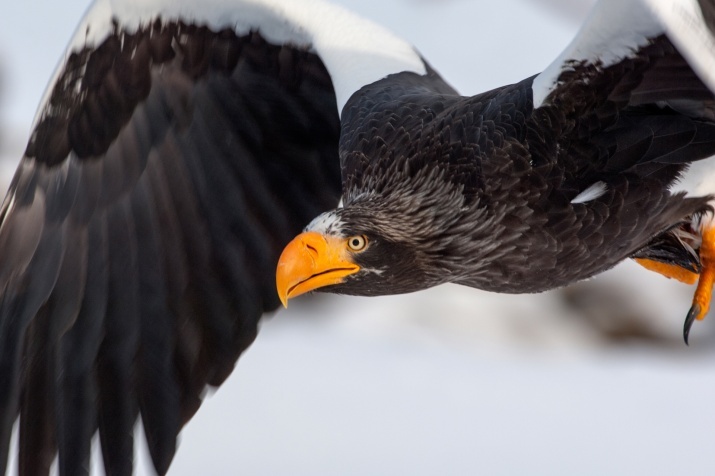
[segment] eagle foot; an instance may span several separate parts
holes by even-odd
[[[710,304],[712,297],[713,284],[715,283],[715,224],[703,225],[702,232],[702,241],[699,252],[701,264],[701,271],[691,307],[685,319],[683,335],[685,343],[688,344],[690,329],[695,320],[703,320],[710,308]]]
[[[646,258],[634,258],[634,261],[650,271],[652,271],[662,275],[668,278],[671,278],[686,284],[695,284],[698,280],[699,274],[693,271],[686,269],[679,265],[667,263]]]

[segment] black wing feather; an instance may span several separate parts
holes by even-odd
[[[139,278],[137,259],[137,246],[134,234],[134,223],[128,200],[124,199],[107,211],[107,248],[109,281],[107,296],[107,312],[104,318],[104,338],[97,357],[96,373],[98,384],[98,426],[105,468],[109,474],[124,475],[133,473],[133,460],[134,426],[139,411],[137,399],[125,397],[136,394],[136,382],[134,365],[139,346],[140,323],[138,286]]]
[[[45,358],[46,351],[55,352],[56,342],[52,342],[52,323],[47,319],[51,314],[49,304],[41,309],[27,332],[26,370],[22,384],[24,391],[22,397],[19,431],[19,460],[18,465],[20,474],[47,474],[54,459],[57,449],[55,433],[55,393],[54,382],[55,378],[54,363]]]
[[[57,350],[55,368],[56,375],[57,435],[59,454],[59,466],[60,474],[88,474],[92,436],[97,428],[97,387],[94,375],[94,369],[97,353],[101,342],[104,316],[107,308],[107,296],[108,276],[106,264],[107,242],[106,221],[101,216],[92,220],[87,230],[86,249],[92,251],[87,254],[84,292],[79,312],[75,312],[76,319],[65,332],[61,332]],[[73,264],[69,261],[65,261],[68,268]],[[73,257],[68,253],[65,258],[69,259]]]
[[[155,205],[148,189],[148,176],[144,175],[131,194],[131,212],[134,219],[134,230],[137,247],[139,287],[140,340],[138,370],[138,394],[143,424],[150,452],[157,470],[161,475],[167,471],[175,450],[177,433],[180,429],[179,389],[173,366],[173,358],[176,318],[168,308],[168,296],[164,265],[165,261],[159,241],[160,236],[153,212]]]

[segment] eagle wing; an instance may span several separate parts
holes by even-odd
[[[685,163],[706,157],[713,152],[711,141],[715,111],[715,45],[713,14],[715,4],[713,0],[666,2],[654,0],[602,0],[597,4],[573,41],[551,65],[534,79],[532,88],[536,119],[547,124],[558,121],[561,150],[589,150],[589,161],[608,172],[622,172],[634,166],[648,165],[652,174],[664,165]]]
[[[715,155],[715,38],[715,1],[602,0],[597,4],[573,41],[551,65],[533,80],[534,121],[548,134],[557,133],[558,151],[569,151],[560,155],[562,163],[566,163],[579,174],[564,179],[572,203],[584,203],[606,193],[614,176],[636,173],[643,180],[654,180],[670,184],[671,190],[702,195],[715,192],[712,186],[703,186],[713,174],[712,167],[704,173],[701,165],[695,173],[686,173],[688,163]],[[637,253],[636,257],[648,257],[690,268],[698,268],[699,264],[688,247],[677,246],[681,240],[668,232]],[[642,222],[637,212],[631,223]],[[617,224],[622,228],[630,220],[624,219]],[[560,124],[555,132],[553,124]]]
[[[101,43],[72,46],[39,112],[32,135],[0,214],[0,446],[0,469],[6,466],[11,429],[19,413],[20,474],[46,473],[58,450],[61,475],[87,473],[91,438],[98,429],[106,471],[112,474],[132,473],[134,424],[140,414],[155,468],[165,474],[175,451],[177,434],[198,408],[207,385],[217,386],[230,374],[239,355],[255,338],[260,317],[279,306],[273,271],[283,245],[315,215],[337,204],[340,191],[338,150],[339,120],[332,81],[320,58],[306,47],[269,42],[257,30],[240,33],[234,30],[159,19],[128,30],[116,23]]]

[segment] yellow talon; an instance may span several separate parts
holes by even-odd
[[[715,226],[703,226],[701,231],[702,241],[699,253],[701,264],[701,271],[698,283],[693,299],[692,305],[685,320],[683,337],[687,345],[688,339],[691,326],[695,320],[702,320],[707,314],[710,308],[710,304],[712,297],[713,284],[715,283]]]

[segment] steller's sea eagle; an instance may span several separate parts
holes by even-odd
[[[707,173],[688,174],[688,163],[715,155],[715,0],[600,0],[572,44],[539,75],[471,97],[461,96],[406,42],[381,27],[322,0],[97,0],[82,20],[40,106],[27,147],[0,212],[0,467],[5,468],[12,425],[20,417],[20,473],[46,473],[57,451],[61,475],[87,472],[92,435],[98,431],[108,474],[132,474],[133,427],[140,413],[156,472],[165,474],[175,453],[177,433],[199,408],[206,385],[220,385],[255,337],[260,316],[311,290],[361,295],[406,293],[449,282],[506,293],[539,292],[588,278],[630,257],[663,275],[698,284],[684,330],[707,313],[715,270],[715,234],[711,209],[715,184]]]

